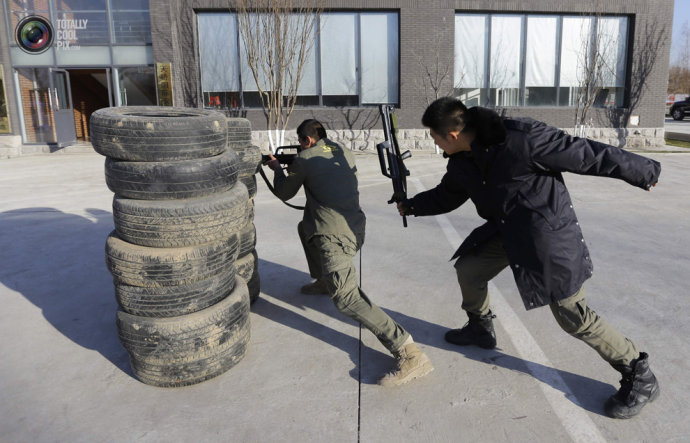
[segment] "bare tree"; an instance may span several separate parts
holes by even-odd
[[[666,30],[660,26],[658,20],[654,19],[650,19],[644,26],[644,32],[638,33],[638,37],[634,44],[630,76],[630,86],[628,92],[628,106],[621,110],[613,108],[608,109],[609,120],[616,127],[624,128],[628,126],[631,116],[639,105],[648,87],[647,83],[657,62],[657,58],[661,51],[668,41],[668,34]]]
[[[237,13],[238,28],[243,46],[245,58],[255,82],[266,120],[270,144],[272,150],[284,143],[285,130],[297,100],[299,86],[303,76],[303,70],[316,40],[319,18],[323,9],[320,0],[239,0],[234,2]]]
[[[616,66],[609,63],[611,59],[611,52],[615,50],[616,42],[614,37],[599,30],[598,25],[602,17],[601,13],[597,12],[588,20],[583,21],[581,36],[581,48],[578,54],[577,63],[578,67],[577,76],[578,86],[576,94],[574,124],[582,128],[588,124],[589,111],[602,94],[607,94],[603,86],[605,77],[616,77]]]
[[[422,53],[414,52],[414,56],[417,61],[419,75],[415,76],[414,82],[417,89],[424,91],[424,95],[427,106],[437,99],[446,96],[452,95],[454,90],[453,79],[453,70],[452,59],[447,55],[450,51],[447,41],[443,38],[443,34],[440,30],[436,29],[430,40],[431,42],[427,50]]]

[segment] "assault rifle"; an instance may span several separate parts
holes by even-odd
[[[411,174],[404,164],[404,160],[411,157],[410,151],[408,150],[401,154],[397,138],[397,119],[393,110],[393,106],[387,105],[380,105],[380,112],[383,126],[385,141],[380,143],[376,146],[378,153],[381,170],[382,174],[392,180],[394,192],[388,204],[400,202],[407,198],[407,194],[406,177]],[[407,223],[406,216],[403,215],[403,226],[407,228]]]
[[[280,164],[288,166],[293,163],[293,162],[301,148],[301,145],[290,145],[284,146],[277,147],[274,156]],[[275,191],[269,180],[266,176],[263,168],[259,165],[259,172],[271,192],[275,195]],[[270,155],[268,154],[262,154],[262,159],[261,161],[262,165],[271,160]],[[304,210],[304,206],[295,206],[283,200],[284,204],[295,209]],[[284,153],[285,150],[295,150],[295,153]]]
[[[272,155],[278,160],[281,165],[290,165],[294,160],[301,147],[300,145],[289,145],[287,146],[281,146],[276,148],[276,152]],[[262,154],[262,164],[270,160],[270,154]],[[285,150],[295,150],[295,153],[284,153]]]

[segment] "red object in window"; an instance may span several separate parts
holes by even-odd
[[[210,96],[210,106],[220,106],[221,104],[220,97],[218,96]]]

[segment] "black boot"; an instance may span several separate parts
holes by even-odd
[[[445,335],[445,341],[458,345],[475,345],[487,349],[492,349],[496,347],[496,337],[493,325],[492,319],[497,317],[490,312],[481,316],[476,314],[468,313],[469,320],[463,328],[449,330]]]
[[[657,380],[649,367],[648,356],[645,352],[641,352],[639,358],[633,361],[629,366],[625,365],[614,365],[614,368],[623,374],[623,378],[620,380],[621,386],[617,393],[608,399],[605,405],[605,412],[611,417],[625,419],[633,417],[639,413],[646,403],[654,401],[658,397],[660,390]]]

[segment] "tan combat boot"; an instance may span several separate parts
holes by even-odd
[[[430,360],[412,340],[410,336],[403,346],[393,353],[397,361],[397,365],[395,370],[383,376],[377,383],[383,386],[396,386],[404,384],[416,378],[422,377],[432,371],[434,368]]]
[[[302,286],[300,290],[301,294],[316,295],[324,295],[329,294],[327,285],[325,280],[321,279],[318,279],[313,282],[309,284]]]

